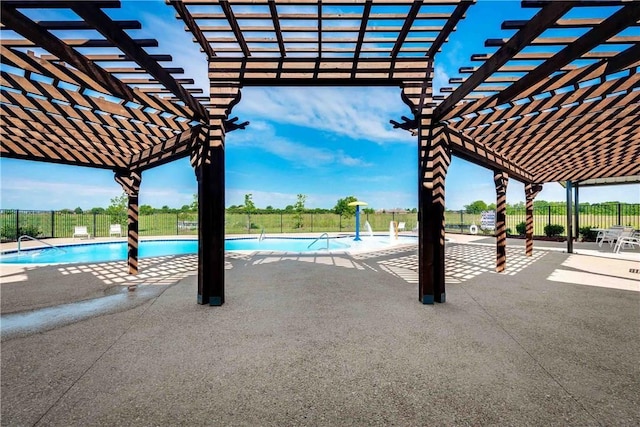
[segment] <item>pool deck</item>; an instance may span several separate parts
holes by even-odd
[[[221,308],[196,305],[196,255],[141,259],[139,276],[127,276],[125,262],[35,267],[1,267],[2,325],[1,425],[462,425],[640,425],[640,258],[637,251],[627,251],[619,256],[594,245],[575,244],[576,255],[563,253],[564,245],[535,241],[534,257],[524,257],[524,241],[508,240],[506,273],[494,273],[495,239],[478,236],[451,235],[455,242],[447,243],[447,303],[428,306],[417,302],[417,257],[415,247],[397,247],[382,251],[357,254],[227,254],[226,303]]]

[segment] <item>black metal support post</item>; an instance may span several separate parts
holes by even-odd
[[[579,239],[580,234],[579,225],[580,227],[579,213],[580,215],[579,208],[579,183],[575,182],[577,183],[574,183],[574,217],[575,221],[574,234],[576,240]]]
[[[572,185],[571,181],[566,181],[566,204],[567,226],[567,253],[573,253],[573,230],[572,219],[573,215],[572,208]]]

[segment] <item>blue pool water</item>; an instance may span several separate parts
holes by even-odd
[[[114,242],[112,243],[97,243],[60,246],[64,251],[52,248],[28,250],[7,253],[0,255],[0,263],[17,263],[21,264],[30,263],[40,264],[49,263],[78,263],[126,260],[127,256],[127,242]],[[225,250],[307,252],[326,251],[326,240],[319,241],[308,247],[316,238],[267,238],[261,241],[256,238],[249,239],[226,239],[225,244]],[[198,240],[155,240],[153,241],[140,241],[139,246],[139,257],[144,258],[171,255],[196,254],[198,249]],[[348,238],[329,239],[329,250],[337,251],[349,249],[352,239]]]

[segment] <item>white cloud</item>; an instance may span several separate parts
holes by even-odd
[[[444,67],[440,65],[436,65],[434,71],[434,75],[433,86],[434,94],[441,94],[440,90],[443,87],[450,87],[449,80],[450,76],[446,72]]]
[[[3,209],[53,209],[74,208],[79,206],[84,209],[95,207],[105,207],[105,202],[121,194],[121,188],[114,180],[112,185],[94,185],[78,183],[23,179],[18,178],[8,179],[3,178],[2,183],[1,201]]]
[[[371,165],[362,159],[350,156],[342,150],[333,151],[323,148],[310,146],[300,143],[291,141],[285,138],[276,135],[275,129],[267,123],[263,122],[254,122],[245,131],[235,134],[231,134],[228,138],[231,143],[262,150],[282,158],[290,162],[295,166],[303,166],[315,168],[326,165],[337,164],[348,166],[358,166],[363,167]]]
[[[409,109],[401,101],[399,88],[298,88],[243,88],[243,97],[233,114],[239,114],[243,120],[254,118],[282,123],[308,127],[346,136],[355,139],[364,139],[381,144],[389,142],[414,142],[415,138],[401,130],[393,129],[389,123],[390,119],[399,120],[401,115],[409,115]]]

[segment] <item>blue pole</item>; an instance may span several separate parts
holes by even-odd
[[[356,214],[355,212],[356,218],[356,229],[355,227],[356,233],[354,241],[360,241],[359,232],[360,226],[359,221],[360,223],[360,214],[359,205],[356,205]]]

